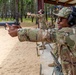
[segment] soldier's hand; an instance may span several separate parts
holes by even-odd
[[[8,25],[6,22],[6,26],[8,27],[8,34],[13,37],[17,36],[17,30],[22,27],[19,25],[18,26],[13,24],[12,25]]]

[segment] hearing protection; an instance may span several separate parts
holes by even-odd
[[[76,7],[75,9],[74,7],[72,12],[68,17],[68,23],[70,27],[76,24]]]

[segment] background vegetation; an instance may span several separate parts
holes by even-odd
[[[0,22],[2,20],[6,20],[4,19],[9,20],[15,20],[16,18],[17,22],[19,19],[22,23],[23,22],[23,18],[27,18],[26,17],[27,12],[36,13],[37,13],[37,0],[0,0],[0,19],[1,17]],[[46,12],[49,16],[50,12],[50,8],[53,8],[55,6],[53,5],[45,4],[45,10],[44,8],[45,14]]]

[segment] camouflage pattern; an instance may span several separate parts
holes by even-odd
[[[44,41],[50,38],[50,34],[47,34],[47,30],[43,31],[45,30],[39,29],[27,29],[23,28],[25,29],[19,29],[18,32],[18,37],[21,42],[24,41],[34,41],[32,42],[36,41],[34,42],[39,41],[37,42],[41,41]]]
[[[22,29],[18,30],[18,37],[21,42],[24,41],[34,41],[35,40],[36,42],[36,36],[38,32],[38,30],[36,28],[34,31],[31,29]]]
[[[65,7],[63,9],[62,7],[62,11],[61,9],[58,14],[54,14],[61,17],[68,18],[69,14],[71,14],[72,11],[71,8]]]
[[[65,27],[67,28],[63,28],[59,30],[56,29],[52,30],[50,38],[51,36],[52,40],[55,40],[53,41],[57,43],[54,43],[53,51],[52,51],[56,58],[57,57],[58,58],[59,56],[61,60],[62,70],[64,75],[76,75],[76,50],[75,52],[76,48],[76,27],[71,27],[73,28]]]
[[[76,50],[75,52],[76,46],[76,37],[75,39],[76,35],[76,27],[75,24],[72,28],[66,27],[67,28],[63,28],[57,31],[56,34],[56,41],[57,39],[56,47],[58,48],[55,48],[54,53],[54,54],[56,57],[60,57],[61,61],[62,69],[64,75],[76,75]],[[72,12],[72,10],[70,8],[66,7],[65,7],[61,9],[58,14],[55,14],[60,17],[68,18],[68,17]]]
[[[20,41],[24,41],[28,39],[30,41],[45,41],[49,40],[54,43],[55,43],[54,46],[53,50],[54,48],[53,54],[58,58],[59,56],[61,60],[62,70],[64,75],[76,75],[76,29],[75,24],[74,26],[70,28],[71,27],[66,27],[59,30],[60,29],[54,28],[49,31],[38,30],[40,29],[37,30],[37,29],[30,30],[32,29],[22,29],[18,31],[18,36]],[[66,6],[64,10],[64,8],[59,12],[62,14],[58,15],[65,18],[69,17],[68,16],[71,12],[71,11],[69,8],[68,10]],[[28,37],[30,38],[30,40],[27,38],[25,34],[27,33]],[[36,15],[40,18],[41,15]],[[38,36],[36,36],[37,34]],[[37,39],[35,38],[37,37]]]
[[[45,14],[31,14],[32,17],[38,18],[39,26],[40,29],[47,29],[46,19],[45,18]]]
[[[57,34],[57,40],[59,45],[58,50],[58,54],[59,52],[58,56],[59,54],[61,59],[62,68],[64,75],[76,75],[76,71],[75,73],[76,69],[76,51],[75,53],[76,45],[76,40],[75,36],[76,38],[75,30],[76,32],[76,27],[72,28],[64,28],[60,30]]]
[[[76,65],[76,51],[75,53],[76,45],[76,32],[75,34],[76,28],[75,27],[71,28],[68,27],[64,28],[63,28],[59,30],[55,29],[53,29],[51,30],[49,36],[48,33],[49,32],[41,30],[40,32],[40,29],[22,29],[18,31],[18,37],[20,41],[28,41],[26,40],[33,41],[48,41],[46,39],[52,38],[49,40],[54,40],[51,42],[56,42],[55,45],[55,49],[53,53],[54,53],[56,57],[60,57],[61,59],[62,66],[64,75],[68,75],[69,71],[71,74],[71,70],[73,72],[74,71],[75,73],[76,67],[75,65]],[[25,34],[26,34],[27,32],[27,34],[30,39],[30,40],[27,38]],[[73,64],[69,64],[74,62],[74,64],[75,67],[72,66],[74,65]],[[73,69],[70,68],[72,67],[74,68]],[[36,38],[37,36],[37,40]],[[67,69],[66,67],[67,65]],[[76,73],[74,74],[75,75]]]
[[[46,19],[45,18],[45,14],[39,13],[41,14],[35,14],[34,17],[38,19],[38,26],[39,28],[44,30],[47,29]],[[45,49],[46,48],[44,42],[42,42],[42,47],[39,48],[41,49]],[[31,16],[33,15],[32,13]]]
[[[39,21],[39,25],[41,29],[47,29],[46,21],[45,16],[44,14],[40,14]]]

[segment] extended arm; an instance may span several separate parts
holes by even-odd
[[[55,33],[51,31],[47,30],[45,30],[45,31],[41,29],[37,29],[33,28],[34,29],[28,29],[24,28],[24,29],[20,27],[22,26],[11,25],[13,26],[7,25],[9,27],[8,31],[9,35],[13,37],[18,36],[18,39],[21,41],[30,41],[34,42],[39,41],[48,41],[48,42],[53,40],[54,38],[55,40],[55,34],[54,36]]]
[[[19,29],[18,32],[18,37],[20,41],[30,41],[34,42],[39,41],[45,41],[50,40],[50,34],[46,32],[48,31],[44,31],[40,29]]]

